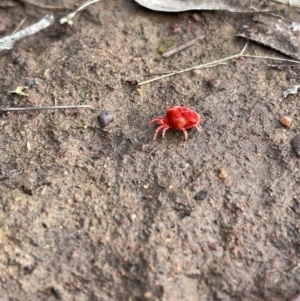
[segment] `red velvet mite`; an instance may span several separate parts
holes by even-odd
[[[182,130],[185,136],[185,141],[188,138],[187,129],[195,128],[200,131],[198,127],[200,123],[201,119],[199,114],[193,110],[189,108],[182,106],[171,106],[167,111],[165,117],[160,116],[150,121],[149,126],[153,123],[157,122],[159,126],[157,128],[155,132],[153,140],[155,140],[157,135],[160,130],[162,130],[162,138],[164,138],[166,131],[170,128],[176,130]]]

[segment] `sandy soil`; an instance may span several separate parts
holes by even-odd
[[[13,50],[0,55],[0,107],[89,104],[93,109],[20,112],[0,113],[0,301],[54,300],[95,301],[121,300],[136,301],[148,300],[215,301],[275,301],[290,300],[300,292],[300,245],[299,241],[300,193],[299,184],[300,162],[289,143],[299,132],[300,121],[297,95],[283,99],[282,92],[298,83],[299,68],[273,69],[271,61],[240,58],[215,67],[181,74],[144,85],[136,90],[136,83],[152,78],[151,74],[186,68],[226,57],[241,51],[246,41],[234,36],[238,28],[251,19],[251,15],[217,12],[157,13],[142,8],[132,1],[102,0],[77,16],[73,27],[55,25],[18,43]],[[153,141],[155,126],[147,127],[150,119],[164,114],[170,105],[183,105],[193,108],[202,116],[201,133],[193,129],[189,131],[189,138],[186,142],[181,131],[168,130],[164,140],[160,135]],[[23,28],[37,21],[48,12],[19,2],[3,1],[0,5],[0,28],[2,37],[12,33],[26,16]],[[161,53],[201,35],[206,35],[197,44],[169,58],[163,58]],[[272,9],[286,18],[296,21],[300,11],[270,3]],[[281,56],[274,51],[250,42],[247,53],[260,55]],[[96,118],[104,110],[114,113],[114,121],[103,129]],[[284,114],[294,119],[290,128],[283,127],[279,121]],[[20,86],[27,86],[27,97],[10,93]],[[54,1],[42,1],[49,5],[69,4],[73,8],[73,1]],[[56,21],[67,12],[56,11]]]

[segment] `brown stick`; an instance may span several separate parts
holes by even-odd
[[[197,42],[197,41],[202,39],[206,37],[203,35],[201,36],[199,36],[196,38],[178,47],[174,48],[167,52],[162,55],[163,57],[167,58],[191,46]]]

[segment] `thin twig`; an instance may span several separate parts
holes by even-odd
[[[49,6],[41,4],[39,4],[32,2],[29,0],[17,0],[19,1],[26,4],[40,8],[47,10],[55,11],[59,11],[66,10],[66,7],[64,6],[59,6],[53,7],[55,6]]]
[[[154,73],[148,73],[144,75],[146,76],[159,75],[163,75],[173,73],[178,73],[181,71],[179,70],[174,70],[170,71],[171,70],[167,71]],[[214,66],[221,65],[226,65],[226,63],[221,63],[217,64],[214,65],[213,63],[211,66],[205,67],[207,68],[216,67]]]
[[[268,64],[267,66],[271,68],[275,68],[278,69],[283,68],[281,69],[288,68],[299,68],[300,66],[296,64],[279,64],[281,65],[277,64]]]
[[[245,55],[244,53],[248,45],[248,42],[244,47],[242,51],[239,53],[222,59],[207,63],[195,66],[178,71],[167,74],[145,81],[142,82],[137,85],[137,88],[142,85],[159,80],[163,78],[169,77],[178,74],[186,72],[197,69],[212,67],[221,64],[226,61],[236,58],[240,57],[244,57],[260,59],[269,59],[273,60],[289,62],[297,64],[300,64],[300,61],[293,60],[275,57],[264,56],[250,55]]]
[[[173,76],[173,75],[182,73],[193,70],[197,69],[208,68],[214,67],[218,65],[224,65],[224,63],[217,61],[209,63],[201,65],[200,65],[193,67],[178,71],[174,71],[174,72],[163,75],[159,77],[142,82],[137,85],[137,88],[142,85],[146,84],[147,83],[153,82],[163,78]],[[225,61],[223,60],[225,59],[221,60],[219,61]]]
[[[88,108],[93,109],[92,106],[88,105],[72,105],[68,106],[53,106],[35,107],[25,107],[7,108],[0,108],[0,112],[15,111],[28,111],[41,110],[58,109],[77,109]]]
[[[210,67],[228,60],[241,56],[244,52],[248,44],[248,42],[243,49],[239,54],[233,55],[229,57],[215,61],[204,64],[199,65],[185,69],[167,74],[166,74],[162,76],[139,83],[137,86],[138,87],[147,83],[153,82],[163,78],[169,77],[174,75],[190,71],[196,69],[198,69]]]
[[[292,62],[290,63],[300,64],[300,61],[287,59],[276,57],[263,56],[249,55],[242,55],[242,57],[256,58],[261,59],[269,59],[279,61]]]
[[[13,32],[12,35],[16,33],[20,28],[26,20],[27,19],[27,15],[20,23],[17,27]]]
[[[197,42],[199,40],[205,38],[205,35],[201,35],[203,36],[198,36],[198,37],[192,40],[191,40],[184,44],[178,47],[174,48],[167,52],[162,55],[163,57],[167,58],[187,48],[191,46]]]
[[[78,12],[84,9],[88,6],[97,2],[102,1],[100,0],[88,0],[82,4],[74,11],[64,17],[63,16],[60,20],[60,24],[68,23],[69,25],[73,25],[73,21],[72,20],[76,15]]]
[[[175,73],[179,71],[177,70],[168,70],[170,71],[166,71],[151,73],[146,73],[145,76],[160,75],[168,74],[170,73],[174,73],[175,71]]]

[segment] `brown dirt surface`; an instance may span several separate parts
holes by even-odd
[[[104,0],[91,6],[76,17],[73,26],[62,26],[57,22],[67,11],[54,11],[56,24],[17,43],[13,50],[0,54],[0,107],[67,105],[89,104],[94,108],[0,113],[0,301],[58,300],[71,301],[149,300],[212,301],[275,301],[290,300],[300,292],[300,245],[299,241],[300,195],[300,161],[289,143],[299,132],[300,121],[297,94],[284,99],[281,93],[299,83],[299,68],[271,68],[272,61],[244,58],[234,59],[223,65],[168,77],[136,88],[136,83],[152,78],[149,74],[182,69],[223,58],[240,52],[246,41],[235,36],[237,29],[251,19],[252,15],[215,12],[158,13],[142,8],[133,1]],[[160,133],[154,142],[155,125],[148,127],[149,120],[164,114],[170,105],[182,105],[195,109],[201,116],[201,133],[191,128],[187,142],[181,131],[168,130],[163,140]],[[0,3],[0,37],[10,35],[26,16],[23,29],[50,12],[13,0]],[[162,53],[204,34],[205,39],[169,58],[163,58]],[[273,4],[271,9],[291,20],[297,19],[299,10]],[[246,53],[259,55],[280,56],[276,51],[250,43]],[[114,113],[114,121],[102,128],[96,117],[104,110]],[[74,10],[75,1],[45,1],[34,1],[54,6],[65,5]],[[279,124],[282,115],[293,119],[291,127],[287,128]],[[28,96],[21,96],[9,92],[25,85]]]

